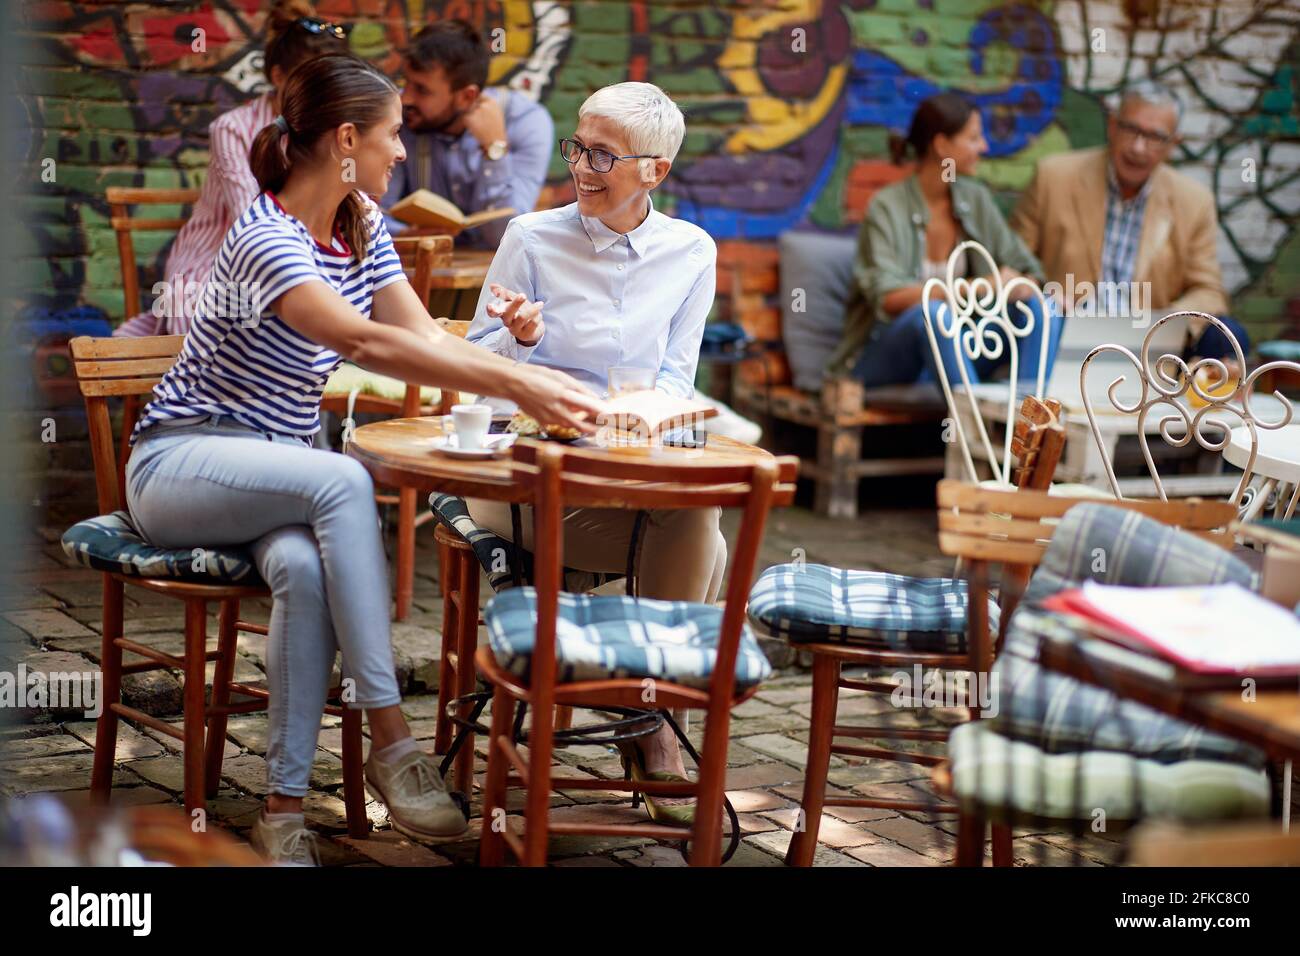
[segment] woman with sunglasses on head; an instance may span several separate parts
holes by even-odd
[[[560,143],[561,155],[569,165],[578,201],[565,207],[518,216],[509,223],[488,272],[467,339],[510,359],[562,370],[598,392],[607,391],[609,369],[625,365],[653,371],[655,388],[674,396],[691,398],[705,322],[715,299],[716,245],[702,228],[655,211],[650,193],[665,179],[685,136],[685,120],[679,108],[660,88],[648,83],[624,82],[595,91],[579,108],[576,132]],[[565,512],[563,548],[566,567],[595,572],[623,572],[634,536],[638,542],[635,569],[641,597],[713,603],[721,590],[727,551],[718,508],[650,510],[638,535],[635,511],[585,508]],[[666,723],[658,734],[623,746],[628,773],[658,780],[685,780],[682,761],[672,729]],[[474,499],[467,503],[475,520],[508,540],[513,536],[510,506]],[[693,801],[646,796],[646,807],[654,820],[672,825],[692,825]],[[533,550],[531,516],[522,521],[523,548]]]
[[[279,112],[280,93],[292,69],[317,55],[347,53],[350,25],[337,25],[316,17],[310,0],[275,0],[268,13],[263,71],[273,89],[215,119],[209,127],[209,163],[200,195],[168,254],[164,275],[171,292],[155,306],[161,315],[150,309],[126,320],[113,332],[116,337],[187,333],[193,317],[194,300],[211,271],[218,249],[236,218],[244,212],[260,192],[248,162],[253,139]]]
[[[458,837],[467,827],[430,757],[418,748],[401,713],[389,633],[389,587],[372,481],[356,459],[312,447],[324,382],[342,360],[406,381],[510,398],[536,418],[593,431],[585,418],[602,407],[581,385],[557,371],[519,366],[462,341],[436,325],[408,284],[377,204],[402,156],[400,93],[385,75],[351,56],[328,55],[305,62],[290,75],[282,95],[282,114],[256,136],[251,163],[261,192],[228,232],[177,362],[159,383],[137,426],[126,476],[128,507],[142,535],[160,547],[247,545],[273,595],[267,654],[269,700],[267,805],[252,828],[251,842],[271,859],[309,862],[315,858],[302,813],[336,651],[368,720],[371,748],[364,772],[368,790],[386,804],[394,827],[413,838],[434,841]]]

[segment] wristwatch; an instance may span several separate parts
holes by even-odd
[[[508,150],[508,141],[501,139],[492,142],[485,147],[484,151],[486,158],[492,161],[497,161],[503,158],[506,154]]]

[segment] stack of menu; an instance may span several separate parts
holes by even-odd
[[[1168,660],[1188,674],[1205,678],[1238,678],[1242,677],[1292,679],[1300,678],[1300,617],[1236,584],[1193,587],[1140,588],[1103,585],[1088,581],[1081,588],[1064,591],[1043,602],[1046,608],[1080,617],[1097,636]]]

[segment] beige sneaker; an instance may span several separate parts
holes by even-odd
[[[273,864],[291,866],[320,866],[316,834],[295,822],[269,822],[259,813],[250,833],[250,842],[254,849]]]
[[[387,806],[392,827],[413,839],[428,842],[446,842],[460,838],[468,828],[468,823],[458,806],[451,798],[433,760],[421,751],[414,751],[391,763],[373,758],[366,762],[364,770],[367,791]]]

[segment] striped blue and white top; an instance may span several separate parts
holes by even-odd
[[[337,353],[297,333],[270,310],[269,305],[295,286],[311,281],[324,281],[369,319],[375,291],[406,278],[379,208],[366,199],[370,240],[363,258],[358,262],[338,230],[329,248],[316,242],[305,225],[287,213],[270,192],[259,195],[228,232],[202,292],[178,360],[159,383],[132,436],[132,442],[154,423],[204,419],[212,415],[227,416],[250,427],[309,440],[319,429],[319,405],[326,381],[342,360]]]

